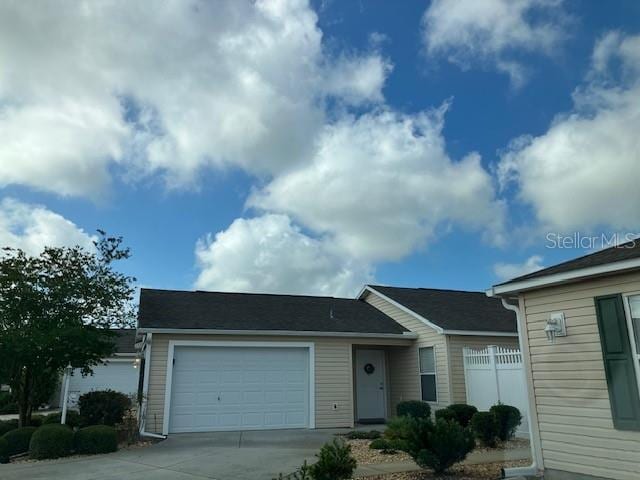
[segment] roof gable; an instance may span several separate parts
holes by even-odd
[[[475,292],[419,288],[407,288],[370,285],[370,289],[394,301],[414,313],[417,318],[443,333],[455,331],[455,333],[469,332],[470,335],[479,332],[492,332],[500,334],[517,334],[516,315],[503,307],[499,299],[487,297],[484,292]]]
[[[344,298],[286,295],[235,293],[141,289],[138,322],[140,328],[147,329],[259,330],[264,331],[287,331],[386,334],[403,334],[409,331],[383,313],[361,300]]]

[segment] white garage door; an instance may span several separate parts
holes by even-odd
[[[69,387],[70,401],[72,405],[77,402],[79,396],[90,391],[111,389],[117,391],[130,395],[136,395],[138,384],[139,370],[134,367],[133,359],[124,361],[116,361],[108,362],[107,365],[100,365],[93,368],[94,374],[82,378],[80,370],[75,369],[70,379]]]
[[[189,432],[226,430],[296,428],[306,428],[309,424],[309,351],[305,348],[253,347],[206,347],[176,346],[174,351],[169,428],[169,432]]]

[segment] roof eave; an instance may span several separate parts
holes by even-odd
[[[244,335],[267,336],[304,336],[327,337],[375,338],[416,339],[418,334],[409,331],[401,333],[382,333],[360,332],[335,332],[313,331],[273,330],[238,330],[216,329],[180,328],[139,327],[137,332],[142,333],[188,334],[227,335]]]
[[[495,285],[486,291],[488,297],[508,296],[522,292],[581,280],[589,278],[632,270],[640,268],[640,258],[633,259],[616,262],[590,267],[552,274],[520,281],[509,282],[504,284]]]

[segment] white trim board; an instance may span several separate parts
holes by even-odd
[[[339,332],[303,331],[279,330],[233,330],[184,328],[186,329],[174,328],[139,328],[138,330],[142,333],[186,334],[197,335],[224,335],[267,336],[284,336],[307,337],[337,337],[360,338],[401,339],[414,339],[418,337],[414,332],[405,332],[401,334],[379,333]]]
[[[446,335],[474,336],[484,336],[507,337],[518,337],[518,332],[505,332],[483,331],[455,330],[445,330],[442,332]]]
[[[168,435],[169,431],[169,424],[172,382],[174,353],[176,346],[215,347],[249,347],[285,348],[307,348],[309,352],[309,415],[308,428],[315,429],[315,343],[311,342],[267,342],[235,341],[208,341],[186,340],[170,340],[168,346],[164,409],[163,414],[163,435]]]
[[[555,274],[551,274],[527,280],[518,281],[504,285],[497,285],[492,287],[486,291],[487,296],[498,296],[508,293],[513,293],[560,284],[585,278],[620,272],[627,270],[636,269],[640,268],[640,258],[633,259],[602,265],[563,272]]]
[[[368,285],[365,285],[357,297],[359,299],[368,291],[378,296],[384,300],[398,308],[424,324],[435,330],[441,334],[444,332],[444,329],[426,319],[412,310],[383,294]]]

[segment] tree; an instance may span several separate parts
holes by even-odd
[[[109,237],[102,231],[98,231],[99,237],[95,243],[95,251],[87,251],[78,246],[74,247],[45,248],[41,255],[31,256],[20,249],[4,248],[0,253],[0,383],[8,384],[18,405],[20,427],[30,423],[32,410],[49,398],[58,378],[68,364],[80,369],[83,375],[92,373],[92,367],[101,363],[101,359],[112,355],[115,349],[111,327],[124,327],[133,325],[133,278],[113,270],[113,262],[130,257],[129,248],[122,248],[122,237]]]

